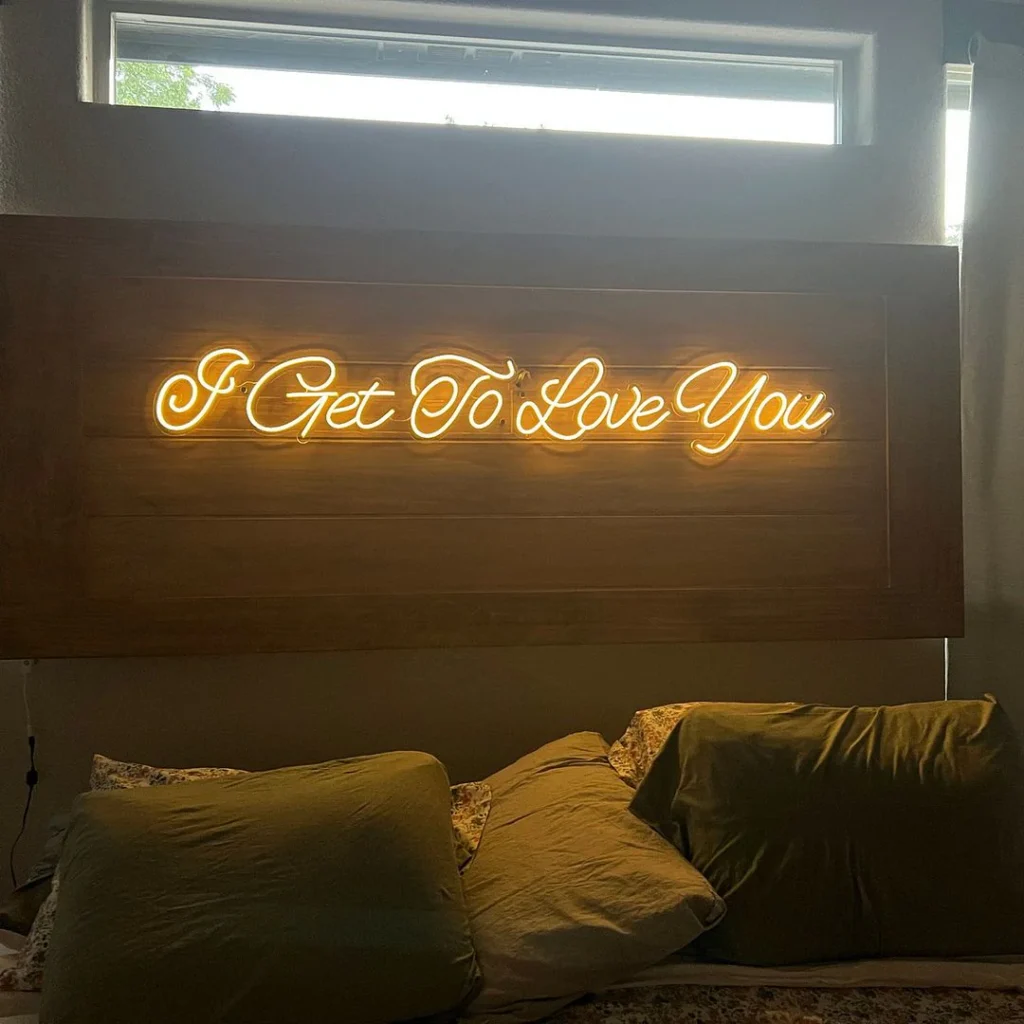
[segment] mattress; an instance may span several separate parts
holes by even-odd
[[[701,962],[679,956],[641,972],[609,990],[563,1010],[553,1018],[552,1024],[807,1024],[1024,1024],[1024,958],[996,958],[985,960],[875,960],[785,968],[751,968]],[[39,994],[0,992],[0,1024],[38,1024]],[[0,967],[6,966],[22,939],[0,932]]]
[[[1024,990],[1024,957],[938,960],[920,959],[880,959],[780,968],[758,968],[706,962],[678,955],[646,970],[617,985],[615,989],[675,985],[727,987],[824,988],[956,988],[986,990]]]

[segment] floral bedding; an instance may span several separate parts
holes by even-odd
[[[616,990],[575,1004],[554,1016],[550,1024],[1024,1024],[1024,992],[936,988],[862,988],[840,989],[658,985],[649,987]]]

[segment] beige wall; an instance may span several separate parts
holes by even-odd
[[[0,211],[16,212],[502,231],[930,242],[940,238],[941,126],[941,4],[936,0],[865,0],[859,4],[798,0],[770,5],[777,20],[877,33],[875,144],[825,148],[550,135],[100,107],[77,102],[77,6],[74,0],[10,0],[0,8]],[[545,739],[582,727],[617,733],[635,707],[690,698],[795,699],[869,703],[942,696],[943,666],[941,641],[372,652],[333,655],[42,663],[31,679],[42,778],[25,853],[29,855],[48,816],[84,784],[91,751],[161,763],[213,763],[260,767],[401,746],[429,749],[445,759],[458,779],[481,775]],[[24,788],[20,674],[10,663],[0,671],[0,848],[5,849],[16,828]],[[694,4],[651,1],[654,8],[694,13]],[[745,5],[715,4],[719,19]]]

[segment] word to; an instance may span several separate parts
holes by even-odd
[[[635,383],[615,390],[604,387],[608,368],[599,356],[585,356],[563,375],[544,380],[534,389],[529,372],[518,368],[510,358],[496,368],[462,354],[446,353],[424,357],[412,367],[403,394],[377,380],[361,387],[339,384],[339,363],[323,354],[302,355],[278,361],[253,381],[243,375],[254,361],[240,349],[223,347],[207,353],[192,372],[177,372],[161,382],[153,406],[157,423],[171,434],[186,434],[206,423],[216,407],[230,396],[244,396],[246,421],[256,431],[265,435],[292,434],[304,440],[317,431],[352,431],[355,436],[405,427],[414,438],[426,441],[501,427],[512,436],[567,442],[578,441],[597,431],[651,436],[673,419],[689,419],[709,435],[691,441],[692,448],[704,456],[722,456],[745,434],[773,431],[783,434],[818,433],[834,416],[823,392],[809,394],[771,389],[769,374],[760,371],[743,379],[737,363],[722,359],[693,369],[675,385],[670,397],[646,393]]]

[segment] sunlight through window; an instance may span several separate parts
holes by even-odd
[[[840,60],[751,55],[704,54],[676,51],[340,30],[316,34],[308,30],[120,14],[115,17],[115,103],[369,121],[564,132],[731,139],[834,145],[838,138]]]
[[[970,114],[971,66],[949,65],[947,69],[947,98],[945,132],[945,196],[944,200],[945,234],[947,243],[959,244],[962,239],[966,197],[968,162],[968,145]]]

